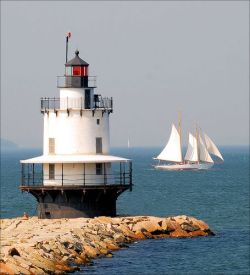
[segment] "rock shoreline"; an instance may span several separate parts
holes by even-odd
[[[1,235],[0,274],[65,274],[76,271],[79,265],[86,265],[91,264],[92,259],[102,256],[112,257],[112,251],[125,247],[136,240],[166,238],[181,238],[215,235],[206,223],[193,217],[183,215],[172,217],[156,217],[148,216],[114,217],[116,218],[105,217],[69,219],[39,219],[35,216],[25,221],[21,218],[5,219],[1,219]]]

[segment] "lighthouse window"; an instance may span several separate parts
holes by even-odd
[[[49,180],[54,180],[55,178],[55,164],[49,164]]]
[[[79,66],[74,66],[73,69],[73,75],[76,76],[80,76],[81,74],[81,67]]]
[[[49,138],[49,154],[54,154],[55,152],[55,138]]]
[[[96,121],[98,126],[100,123],[100,119],[97,119]]]
[[[97,137],[96,140],[96,153],[98,154],[102,154],[102,138],[101,137]]]
[[[102,169],[102,164],[100,163],[96,163],[96,175],[102,175],[103,174]]]

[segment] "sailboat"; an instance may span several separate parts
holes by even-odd
[[[127,148],[130,148],[130,142],[129,137],[127,143]]]
[[[189,135],[187,151],[184,158],[182,154],[181,129],[181,124],[179,120],[179,127],[178,131],[173,123],[170,137],[165,147],[159,155],[153,159],[159,160],[158,165],[153,166],[157,169],[168,170],[205,170],[210,168],[214,165],[214,161],[211,156],[212,155],[216,156],[223,162],[224,160],[220,152],[217,147],[209,136],[201,131],[197,126],[195,135],[189,132]],[[163,165],[160,163],[164,161]]]

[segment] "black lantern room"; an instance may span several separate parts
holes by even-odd
[[[83,88],[88,87],[88,68],[89,64],[79,57],[79,52],[77,49],[75,52],[75,57],[69,61],[65,64],[65,83],[67,87],[78,88]]]

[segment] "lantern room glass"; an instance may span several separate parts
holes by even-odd
[[[81,66],[73,66],[73,76],[81,76]]]
[[[82,69],[82,76],[88,76],[88,67],[86,66],[85,65]]]
[[[66,66],[65,71],[66,76],[72,76],[72,68],[71,67],[67,67]]]

